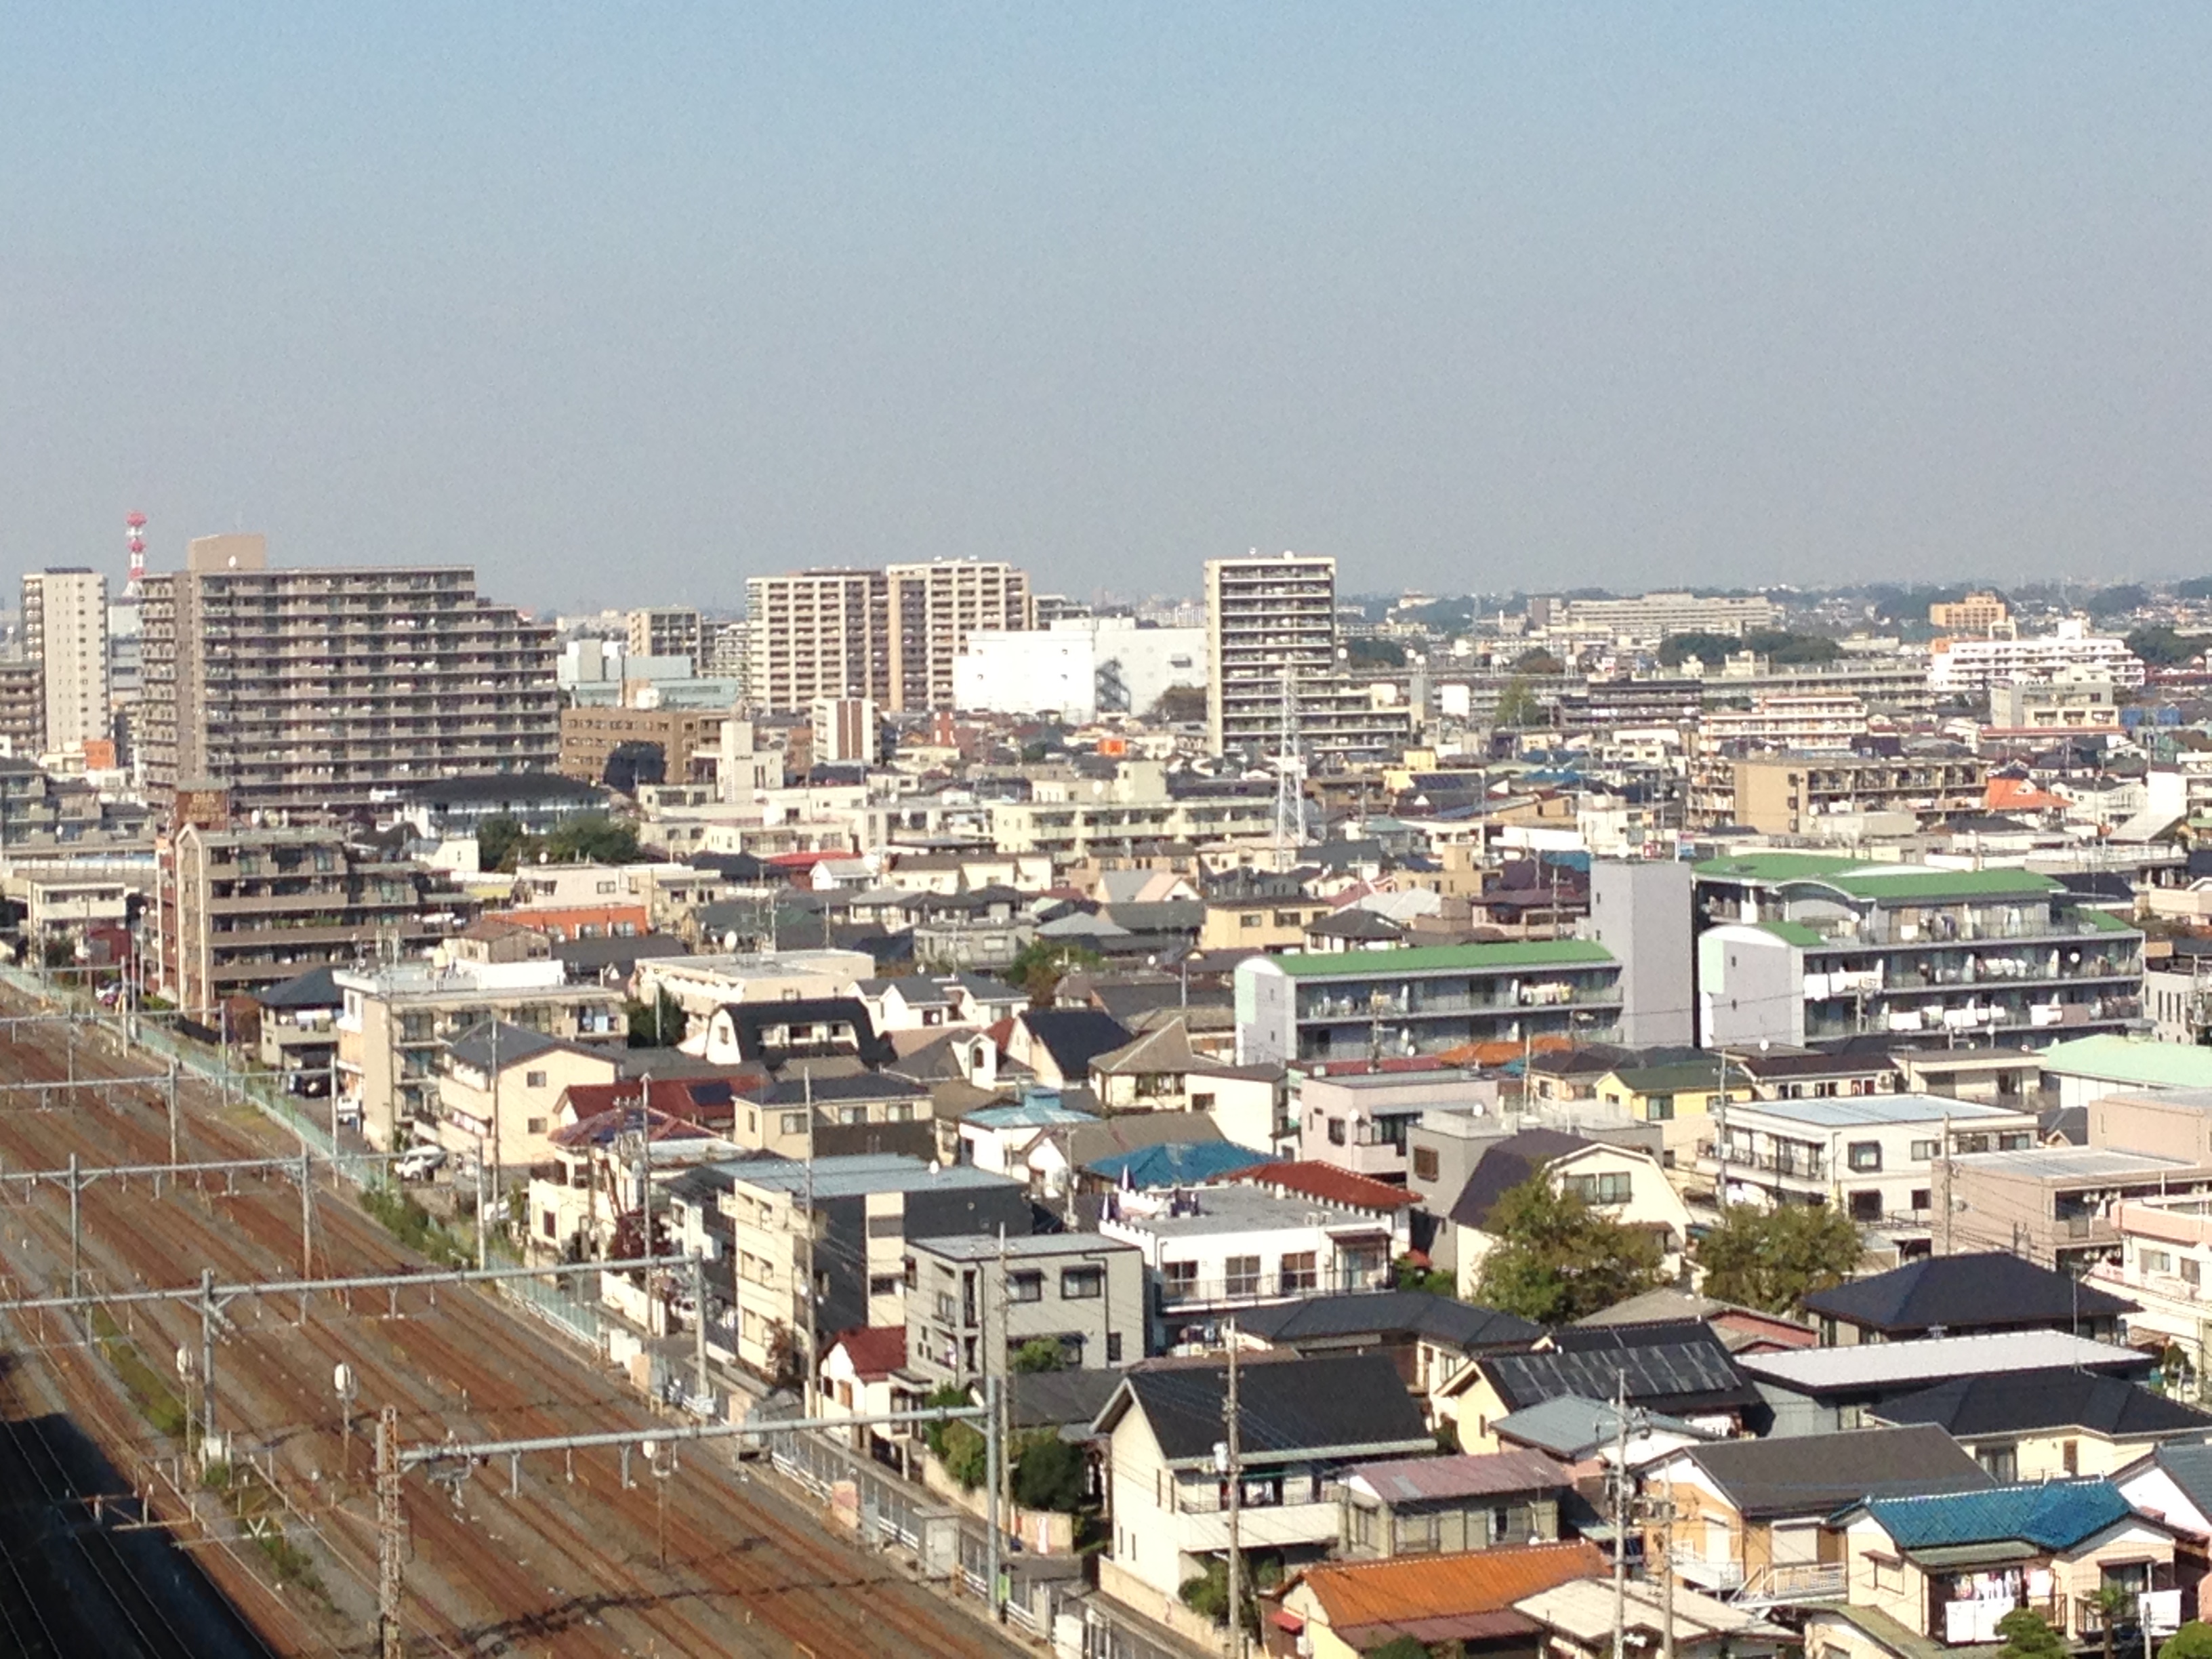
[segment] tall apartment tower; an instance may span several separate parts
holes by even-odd
[[[702,617],[697,609],[686,607],[653,607],[630,611],[626,617],[626,649],[631,656],[685,656],[691,659],[694,673],[703,673]]]
[[[747,690],[750,701],[775,710],[808,710],[817,699],[867,698],[890,712],[921,712],[954,707],[952,663],[975,629],[1024,629],[1035,627],[1035,607],[1026,572],[999,562],[946,560],[891,565],[882,569],[818,569],[747,580]]]
[[[1336,668],[1335,562],[1333,557],[1285,554],[1279,556],[1211,560],[1205,566],[1208,672],[1208,752],[1218,755],[1245,746],[1273,751],[1279,728],[1285,673],[1287,668],[1299,689],[1332,675]]]
[[[108,672],[107,591],[106,575],[84,568],[52,568],[25,574],[21,586],[25,655],[41,665],[42,747],[48,750],[67,750],[112,736]]]
[[[351,816],[388,800],[409,786],[446,775],[554,771],[559,755],[559,708],[553,629],[477,596],[472,569],[445,566],[270,568],[261,535],[221,535],[192,540],[183,572],[148,574],[143,583],[142,739],[148,787],[166,792],[184,784],[221,783],[240,816],[257,809]]]

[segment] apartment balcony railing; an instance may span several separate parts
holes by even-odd
[[[1158,1290],[1158,1304],[1162,1313],[1185,1312],[1311,1295],[1391,1289],[1395,1284],[1395,1271],[1387,1261],[1365,1267],[1340,1267],[1303,1272],[1265,1271],[1209,1279],[1161,1279]]]

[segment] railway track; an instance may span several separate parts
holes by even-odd
[[[576,1455],[570,1466],[541,1459],[509,1493],[506,1470],[481,1470],[447,1499],[410,1480],[405,1504],[413,1547],[408,1607],[422,1652],[723,1653],[856,1659],[897,1650],[927,1659],[992,1659],[1019,1650],[884,1562],[830,1535],[807,1513],[699,1448],[658,1492],[650,1476],[625,1489],[614,1454]],[[309,1515],[331,1564],[359,1584],[374,1584],[375,1552],[366,1443],[346,1449],[327,1377],[340,1358],[356,1369],[364,1406],[396,1405],[407,1440],[548,1435],[653,1422],[642,1402],[526,1322],[473,1291],[447,1288],[432,1306],[416,1291],[398,1320],[318,1302],[302,1323],[270,1303],[237,1302],[217,1357],[219,1414],[248,1455]],[[204,1267],[228,1281],[289,1278],[300,1268],[299,1195],[293,1182],[247,1180],[235,1192],[168,1191],[155,1207],[143,1191],[97,1182],[82,1192],[85,1264],[100,1287],[186,1284]],[[128,1062],[81,1042],[72,1061],[52,1044],[0,1042],[0,1082],[115,1074],[118,1087],[64,1109],[0,1111],[0,1154],[10,1168],[62,1168],[73,1151],[88,1164],[167,1159],[169,1135],[164,1097]],[[316,1194],[312,1237],[318,1273],[402,1271],[415,1261],[347,1196]],[[274,1125],[223,1110],[208,1089],[186,1085],[180,1141],[185,1159],[259,1158],[286,1151]],[[131,1337],[155,1356],[199,1339],[195,1312],[164,1304],[132,1313]],[[66,1247],[66,1196],[52,1193],[0,1212],[7,1233]],[[665,1498],[671,1549],[665,1571],[654,1558],[658,1504]],[[140,1425],[137,1450],[152,1455],[157,1438]]]

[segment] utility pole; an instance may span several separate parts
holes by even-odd
[[[804,1297],[806,1325],[805,1351],[805,1374],[802,1399],[805,1412],[810,1416],[817,1414],[818,1316],[817,1291],[815,1176],[816,1128],[811,1064],[802,1074],[807,1144],[805,1174],[806,1279]]]
[[[81,1186],[78,1152],[71,1151],[69,1160],[70,1293],[73,1297],[81,1295]]]
[[[1000,1375],[985,1371],[988,1502],[986,1553],[986,1598],[994,1617],[1003,1620],[1005,1605],[998,1589],[1001,1569],[1003,1516],[1000,1490],[1006,1450],[1000,1431],[1003,1381]]]
[[[484,1138],[479,1138],[477,1188],[477,1267],[481,1269],[487,1267],[490,1223],[487,1184],[495,1192],[498,1182],[495,1168],[487,1176]],[[489,1039],[491,1060],[490,1072],[489,1138],[492,1162],[495,1167],[500,1153],[499,1135],[499,1046],[500,1020],[495,1007],[492,1016]]]
[[[1613,1525],[1615,1532],[1613,1565],[1613,1659],[1626,1659],[1626,1534],[1629,1519],[1627,1461],[1629,1422],[1626,1404],[1626,1372],[1617,1371],[1616,1396],[1616,1458],[1613,1474]]]
[[[201,1380],[202,1385],[202,1443],[204,1457],[215,1438],[215,1334],[216,1313],[214,1294],[214,1270],[204,1267],[200,1302],[202,1332]]]
[[[168,1061],[166,1092],[170,1162],[173,1165],[179,1162],[178,1063],[173,1055]]]
[[[1718,1085],[1714,1108],[1716,1124],[1715,1152],[1717,1166],[1715,1203],[1717,1221],[1723,1219],[1727,1201],[1729,1152],[1727,1123],[1728,1087],[1727,1066],[1729,1056],[1724,1046],[1718,1049]]]
[[[404,1659],[400,1614],[404,1589],[404,1517],[401,1507],[400,1467],[397,1407],[387,1405],[381,1409],[377,1427],[375,1477],[378,1529],[379,1604],[378,1608],[379,1659]]]
[[[1949,1255],[1953,1250],[1952,1149],[1952,1120],[1947,1110],[1942,1120],[1942,1140],[1939,1149],[1942,1166],[1941,1232],[1943,1255]]]
[[[695,1252],[691,1257],[691,1285],[694,1305],[694,1350],[695,1386],[702,1413],[707,1410],[710,1394],[707,1356],[707,1286],[703,1255]]]
[[[1228,1482],[1226,1576],[1231,1659],[1244,1659],[1246,1649],[1242,1620],[1243,1568],[1241,1554],[1242,1463],[1237,1324],[1233,1316],[1226,1323],[1227,1357],[1226,1395],[1224,1402],[1226,1472]]]
[[[306,1280],[313,1278],[312,1252],[312,1212],[313,1189],[310,1151],[303,1135],[301,1145],[298,1180],[301,1207],[301,1279]],[[301,1297],[301,1322],[304,1326],[307,1316],[308,1296],[303,1291]]]
[[[1674,1612],[1674,1559],[1675,1510],[1671,1462],[1665,1472],[1662,1510],[1663,1544],[1662,1580],[1662,1659],[1675,1659]]]

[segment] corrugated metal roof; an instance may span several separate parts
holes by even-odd
[[[1324,1610],[1329,1626],[1340,1634],[1354,1628],[1380,1625],[1400,1626],[1503,1611],[1517,1601],[1574,1579],[1597,1577],[1608,1571],[1605,1554],[1585,1540],[1571,1542],[1318,1565],[1306,1569],[1302,1581]]]
[[[2057,1551],[2069,1548],[2129,1516],[2132,1508],[2112,1481],[2100,1478],[2008,1486],[1982,1492],[1872,1500],[1864,1507],[1901,1549],[1911,1550],[2017,1540]]]
[[[1420,1457],[1358,1464],[1346,1471],[1346,1479],[1362,1482],[1385,1503],[1391,1504],[1528,1492],[1571,1485],[1571,1473],[1565,1464],[1539,1451],[1515,1449],[1492,1454]]]
[[[1954,1376],[2072,1365],[2123,1371],[2146,1366],[2149,1358],[2139,1352],[2045,1329],[1741,1355],[1735,1360],[1740,1370],[1806,1393],[1835,1392],[1942,1380]]]

